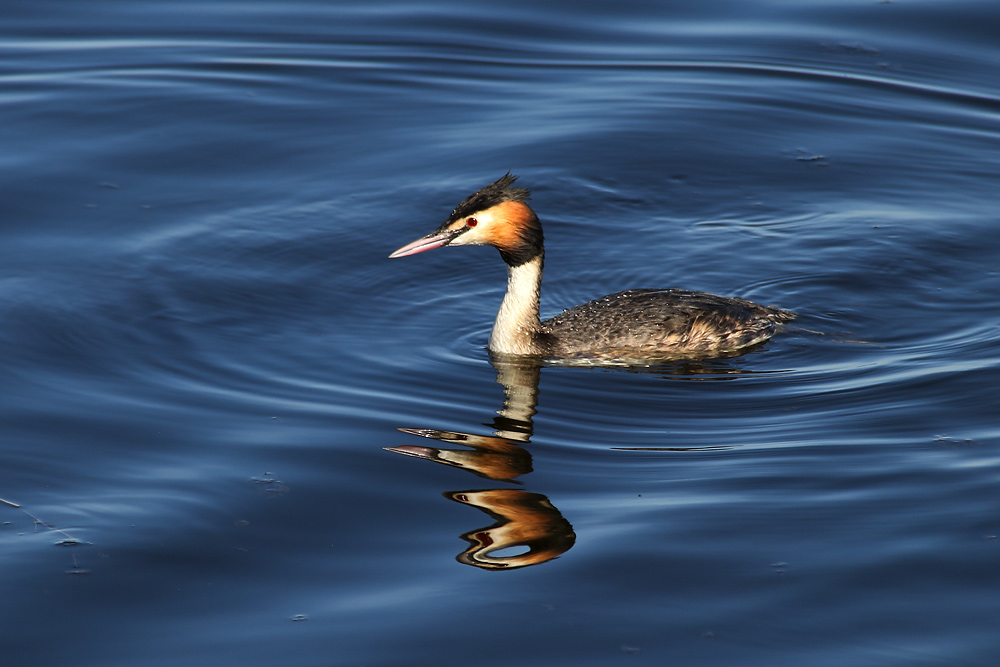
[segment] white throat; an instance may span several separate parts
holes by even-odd
[[[540,254],[533,259],[516,267],[508,267],[508,281],[506,293],[497,314],[489,342],[489,349],[494,352],[527,355],[540,353],[537,341],[537,335],[540,330],[539,301],[542,274],[543,256]]]

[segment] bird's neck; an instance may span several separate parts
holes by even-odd
[[[539,339],[540,329],[539,303],[544,253],[539,252],[535,257],[517,265],[508,265],[508,280],[506,293],[498,311],[490,338],[489,347],[491,351],[500,353],[526,355],[541,354]]]

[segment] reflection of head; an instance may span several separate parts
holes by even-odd
[[[569,550],[575,542],[575,534],[571,525],[544,495],[512,489],[497,489],[493,490],[454,492],[444,494],[447,498],[479,508],[497,520],[493,526],[468,532],[460,536],[470,543],[470,547],[456,557],[459,562],[488,570],[508,570],[546,562]],[[511,550],[509,554],[495,555],[501,550]]]
[[[498,480],[510,480],[532,471],[531,454],[516,442],[496,436],[485,436],[430,429],[399,428],[400,431],[451,444],[458,444],[471,448],[466,450],[406,445],[384,448],[390,451],[464,469],[486,478]]]

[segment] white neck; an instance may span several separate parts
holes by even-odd
[[[543,257],[540,253],[538,256],[516,267],[508,267],[508,279],[507,290],[496,317],[489,343],[489,349],[494,352],[523,355],[540,353],[537,341],[537,334],[540,330],[539,301],[542,273]]]

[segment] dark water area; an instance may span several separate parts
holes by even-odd
[[[118,2],[20,2],[0,20],[0,387],[0,649],[3,665],[813,665],[995,665],[1000,648],[1000,284],[1000,4],[922,0],[564,3]],[[738,357],[634,367],[588,367],[492,362],[485,346],[505,284],[503,265],[491,248],[454,248],[389,261],[389,252],[438,226],[463,197],[509,170],[530,188],[548,240],[542,316],[608,293],[635,287],[680,287],[737,296],[794,310],[800,318],[771,341]]]

